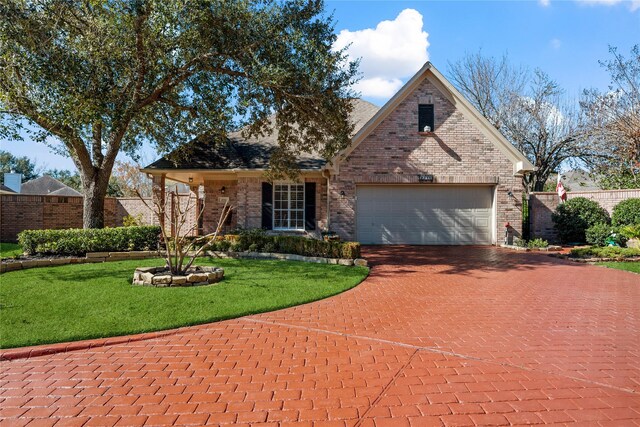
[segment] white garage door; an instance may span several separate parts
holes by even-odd
[[[356,216],[357,220],[357,239],[364,244],[401,244],[446,245],[492,244],[493,192],[492,187],[478,186],[410,186],[389,185],[387,186],[357,186]]]

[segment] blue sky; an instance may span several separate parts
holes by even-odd
[[[609,81],[608,75],[598,64],[598,60],[609,58],[608,45],[616,46],[627,56],[633,44],[640,43],[640,0],[520,1],[370,1],[326,0],[326,10],[335,14],[338,43],[351,43],[351,54],[362,58],[363,80],[359,86],[364,98],[380,106],[428,59],[446,75],[448,63],[481,49],[485,55],[500,56],[507,52],[511,62],[532,68],[539,67],[548,73],[573,97],[577,97],[582,90],[591,87],[606,89]],[[54,168],[75,169],[70,159],[51,153],[48,147],[29,141],[16,142],[0,141],[1,149],[35,159],[39,165]],[[143,162],[153,161],[156,155],[152,147],[142,149]]]

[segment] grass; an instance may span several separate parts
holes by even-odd
[[[145,260],[73,265],[33,269],[6,273],[0,276],[0,349],[155,331],[205,323],[284,308],[328,297],[354,287],[367,276],[367,268],[267,260],[200,259],[198,264],[222,266],[225,270],[225,279],[218,285],[184,288],[156,288],[130,285],[135,267],[163,265],[161,260]]]
[[[640,274],[640,262],[603,262],[601,263],[597,263],[597,265],[605,266],[605,267],[622,270]]]
[[[23,251],[20,245],[15,243],[0,242],[0,259],[13,257],[17,255],[21,255]]]

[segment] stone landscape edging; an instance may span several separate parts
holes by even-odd
[[[163,257],[162,253],[158,251],[131,251],[129,252],[88,252],[85,257],[51,258],[23,260],[22,261],[6,262],[6,258],[0,265],[0,274],[7,272],[35,268],[74,264],[94,263]],[[206,251],[205,254],[212,257],[224,258],[269,259],[285,260],[327,264],[333,264],[350,266],[354,265],[368,267],[368,262],[362,258],[353,259],[337,258],[309,257],[291,254],[248,252],[222,252]]]
[[[500,247],[503,248],[517,251],[530,252],[558,252],[562,250],[562,246],[551,245],[545,248],[532,248],[513,245],[504,244],[500,244]]]

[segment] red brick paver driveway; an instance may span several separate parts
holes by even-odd
[[[180,330],[166,337],[130,343],[2,362],[0,373],[0,422],[4,425],[214,425],[221,424],[281,426],[493,425],[545,423],[611,425],[640,425],[640,278],[635,274],[569,263],[542,255],[516,254],[493,248],[370,248],[367,255],[375,264],[370,277],[355,289],[327,300],[276,312]]]

